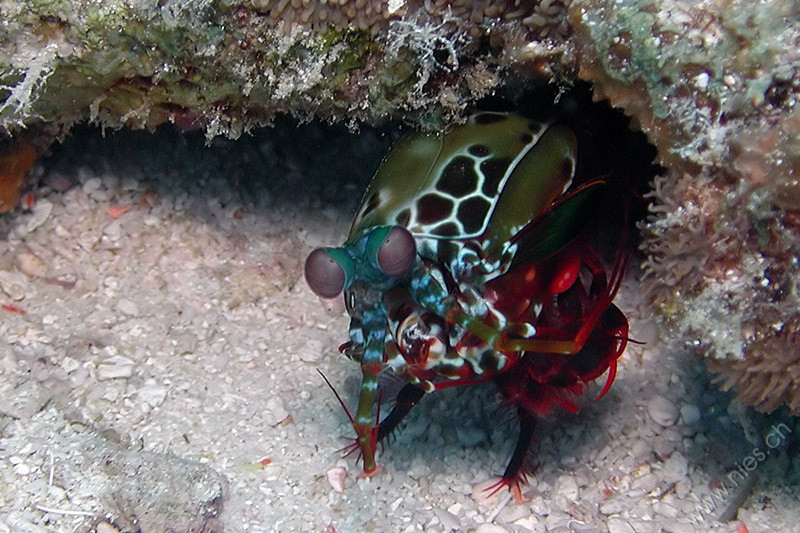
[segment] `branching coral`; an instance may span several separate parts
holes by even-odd
[[[0,85],[0,89],[7,92],[6,98],[0,105],[0,127],[8,130],[18,126],[23,126],[26,120],[30,120],[32,109],[39,96],[42,88],[53,73],[55,55],[48,52],[54,47],[46,47],[42,54],[34,59],[27,66],[8,71],[8,77],[19,79],[16,83],[5,85]]]

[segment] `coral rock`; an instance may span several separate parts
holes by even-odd
[[[277,112],[373,122],[396,112],[430,115],[437,125],[460,115],[468,103],[490,93],[501,81],[498,73],[514,62],[519,50],[532,40],[545,39],[549,44],[563,42],[568,31],[564,0],[470,2],[369,0],[324,2],[273,0],[243,0],[236,2],[136,2],[132,0],[81,0],[64,5],[32,0],[0,0],[0,17],[5,22],[0,32],[0,135],[43,122],[57,135],[77,121],[88,119],[115,127],[153,128],[167,121],[185,129],[205,128],[210,136],[223,134],[234,138],[252,127],[270,123]],[[548,45],[539,52],[527,50],[547,65],[558,61]],[[479,52],[482,42],[492,43],[492,52]]]
[[[800,244],[800,133],[798,47],[800,36],[796,4],[772,2],[757,5],[746,1],[720,2],[578,0],[569,7],[580,58],[580,77],[592,81],[598,94],[626,111],[655,144],[667,173],[654,181],[652,214],[643,228],[646,259],[645,293],[671,335],[693,348],[728,387],[734,386],[745,401],[766,412],[786,403],[795,414],[800,414],[800,348],[797,317]]]

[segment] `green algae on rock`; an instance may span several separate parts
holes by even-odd
[[[87,118],[109,127],[153,128],[162,122],[172,122],[183,128],[205,128],[210,137],[219,134],[235,137],[252,127],[269,123],[277,112],[342,120],[374,122],[391,114],[428,115],[449,121],[460,115],[468,103],[487,94],[499,85],[504,46],[524,44],[533,33],[558,41],[566,30],[565,7],[560,1],[496,2],[488,7],[476,2],[444,8],[441,2],[344,2],[324,4],[314,2],[224,1],[160,2],[131,0],[56,2],[1,0],[0,16],[6,23],[0,31],[0,131],[8,133],[38,123],[48,124],[58,131]],[[496,42],[486,51],[479,41],[488,39]]]

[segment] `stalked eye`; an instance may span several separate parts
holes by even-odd
[[[318,248],[311,252],[306,261],[305,268],[305,277],[308,284],[314,293],[323,298],[333,298],[339,294],[344,288],[349,276],[346,270],[348,265],[342,265],[334,256],[335,249]]]
[[[412,265],[415,259],[416,253],[416,245],[413,237],[407,229],[399,226],[396,226],[391,229],[378,250],[377,255],[377,259],[378,265],[386,275],[394,277],[404,274]]]

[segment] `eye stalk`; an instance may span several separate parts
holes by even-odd
[[[396,277],[405,274],[413,264],[416,257],[416,244],[412,235],[406,228],[399,226],[395,226],[391,228],[378,249],[376,257],[378,266],[387,276]]]
[[[337,296],[345,287],[348,281],[352,278],[354,267],[351,258],[340,249],[330,248],[317,248],[309,254],[305,264],[305,278],[312,291],[320,297],[329,299]]]

